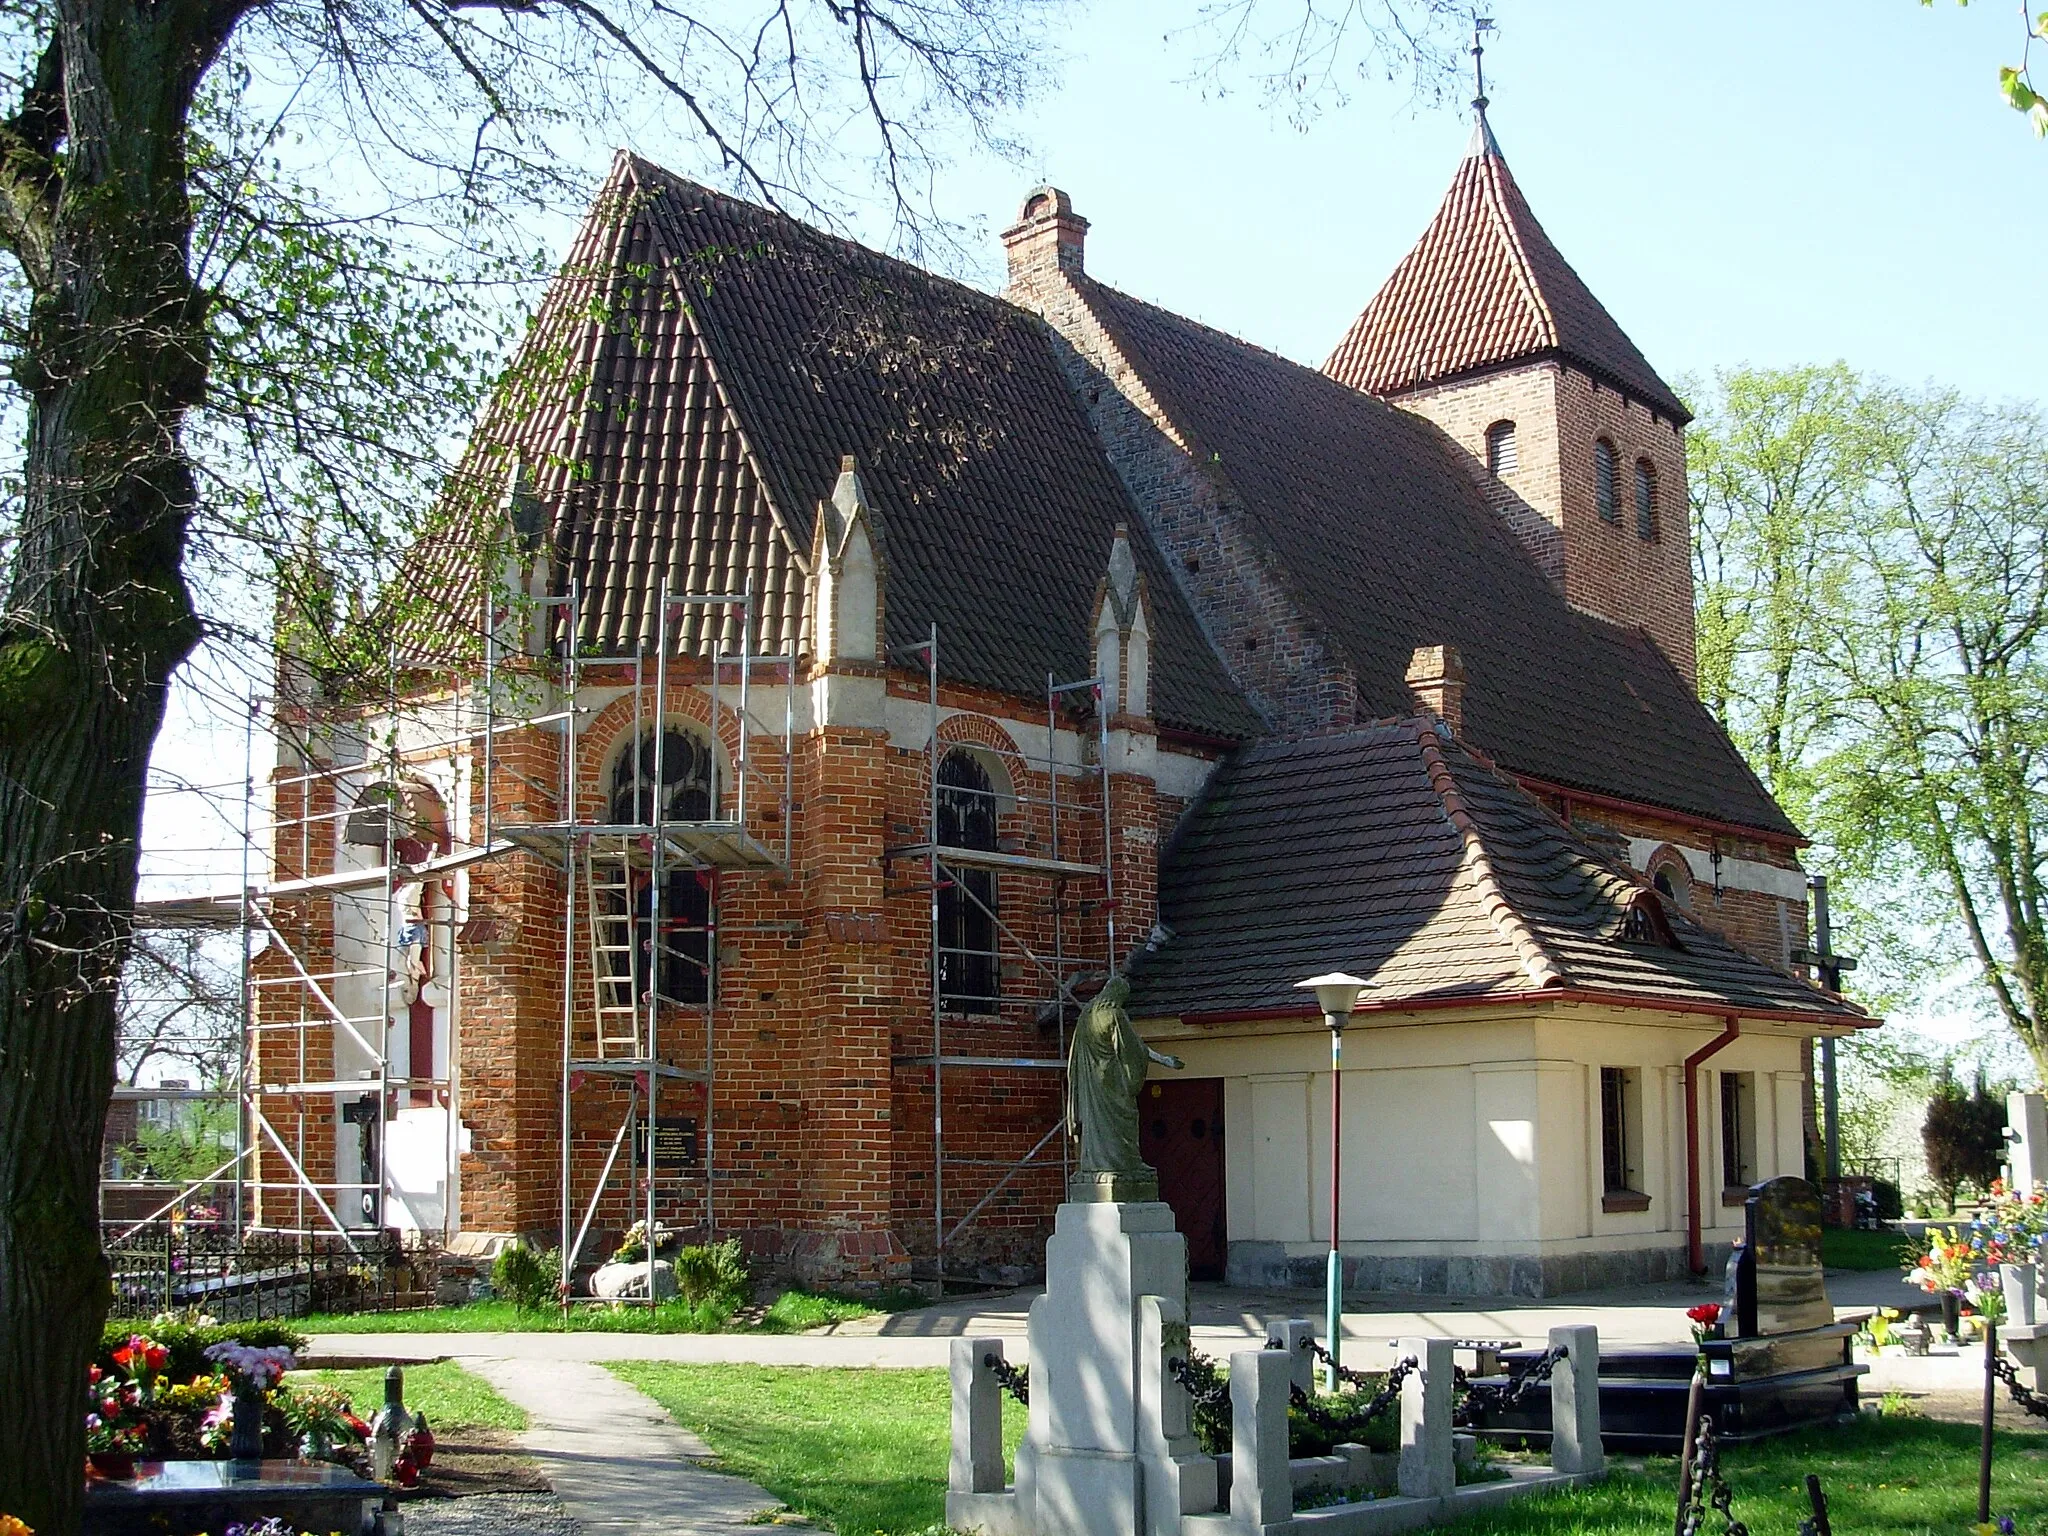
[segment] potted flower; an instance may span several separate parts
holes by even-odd
[[[1970,1243],[1955,1228],[1931,1229],[1928,1233],[1928,1249],[1915,1263],[1907,1267],[1906,1281],[1941,1299],[1944,1328],[1950,1340],[1955,1342],[1960,1336],[1960,1304],[1963,1291],[1971,1282],[1975,1272],[1975,1254]]]
[[[108,1479],[125,1479],[133,1476],[135,1459],[145,1444],[144,1430],[136,1415],[140,1400],[133,1382],[109,1381],[96,1366],[89,1368],[89,1384],[94,1394],[85,1420],[89,1472]]]
[[[2048,1236],[2048,1199],[2040,1192],[2023,1195],[2011,1189],[2001,1179],[1992,1181],[1990,1205],[1973,1226],[1973,1235],[1980,1237],[1986,1263],[1996,1266],[2005,1302],[2005,1316],[2014,1322],[2032,1324],[2035,1319],[2036,1285],[2039,1277],[2038,1256],[2044,1236]]]
[[[232,1432],[229,1454],[235,1459],[261,1459],[265,1396],[297,1362],[292,1352],[284,1346],[254,1347],[230,1340],[211,1345],[204,1351],[205,1357],[219,1366],[228,1379],[233,1397]]]
[[[300,1455],[310,1460],[349,1462],[360,1452],[368,1434],[368,1426],[354,1414],[349,1399],[338,1387],[312,1387],[280,1394],[286,1423],[298,1438]]]

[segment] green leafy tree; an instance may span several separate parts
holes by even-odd
[[[2048,43],[2048,9],[2031,15],[2023,3],[2020,11],[2024,36],[2019,63],[2000,66],[1998,70],[1998,91],[2011,107],[2027,116],[2037,136],[2048,136],[2048,97],[2036,90],[2031,75],[2031,48],[2037,42]],[[1931,7],[1934,0],[1921,0],[1922,7]],[[1967,6],[1971,0],[1958,0],[1958,5]]]
[[[1965,1184],[1987,1193],[1999,1173],[2005,1150],[2003,1137],[2006,1121],[2003,1105],[1980,1074],[1972,1091],[1967,1091],[1945,1070],[1930,1095],[1922,1135],[1930,1179],[1952,1213]]]
[[[1694,505],[1702,558],[1699,600],[1718,649],[1705,694],[1818,843],[1815,859],[1835,877],[1850,941],[1875,962],[1867,972],[1880,1002],[1896,1002],[1961,958],[1975,967],[1984,1003],[2048,1076],[2048,910],[2043,888],[2042,814],[2048,723],[2048,427],[2037,410],[1859,379],[1842,371],[1800,371],[1724,373],[1705,394],[1694,438],[1704,474]],[[1826,443],[1831,472],[1780,498],[1787,475],[1741,477],[1727,467],[1754,461],[1756,444]]]
[[[776,206],[834,223],[864,199],[891,210],[895,242],[914,251],[946,234],[926,191],[961,140],[1001,149],[1005,117],[1042,77],[1054,0],[20,0],[0,13],[0,417],[18,430],[19,454],[0,486],[0,1356],[0,1506],[47,1536],[73,1536],[80,1520],[83,1435],[77,1395],[111,1292],[95,1219],[99,1146],[117,1055],[115,994],[130,945],[146,772],[173,678],[239,647],[344,687],[382,663],[407,612],[389,600],[355,623],[359,600],[382,593],[397,549],[435,529],[427,509],[473,506],[485,487],[443,487],[445,451],[490,384],[537,261],[519,221],[581,202],[589,170],[572,147],[652,131],[702,173]],[[1301,12],[1334,81],[1363,50],[1443,64],[1443,0],[1392,0],[1376,8],[1271,0]],[[273,638],[268,616],[283,609],[294,622]]]

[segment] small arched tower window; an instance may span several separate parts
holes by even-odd
[[[939,993],[944,1006],[971,1013],[996,1013],[1000,1002],[996,877],[992,870],[949,864],[938,898]],[[938,843],[943,847],[989,852],[998,850],[997,823],[999,799],[989,772],[970,750],[955,747],[941,760],[937,772]]]
[[[1659,535],[1656,501],[1656,472],[1651,462],[1646,458],[1636,461],[1634,479],[1636,530],[1640,539],[1647,541],[1656,541]]]
[[[1514,473],[1518,467],[1516,424],[1510,420],[1500,420],[1488,427],[1485,435],[1487,468],[1498,478]]]
[[[1617,457],[1614,445],[1605,438],[1598,438],[1594,445],[1594,471],[1597,511],[1602,520],[1615,524],[1619,519],[1618,504]]]
[[[1692,889],[1690,873],[1683,860],[1675,857],[1662,857],[1653,861],[1651,868],[1651,885],[1670,906],[1689,911],[1692,904]]]

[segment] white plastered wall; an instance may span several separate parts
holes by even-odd
[[[1722,1032],[1720,1019],[1546,1003],[1535,1007],[1357,1017],[1345,1038],[1342,1234],[1348,1253],[1510,1255],[1675,1246],[1686,1238],[1683,1059]],[[1306,1021],[1199,1028],[1145,1020],[1144,1033],[1187,1060],[1182,1076],[1225,1079],[1227,1232],[1232,1241],[1280,1242],[1307,1254],[1327,1244],[1330,1082],[1328,1033]],[[1699,1070],[1703,1235],[1712,1244],[1739,1235],[1742,1211],[1720,1204],[1719,1073],[1755,1073],[1757,1177],[1803,1172],[1801,1035],[1791,1028],[1748,1023],[1742,1035]],[[1644,1211],[1606,1211],[1600,1136],[1600,1068],[1635,1068],[1640,1157],[1635,1183],[1651,1200]]]

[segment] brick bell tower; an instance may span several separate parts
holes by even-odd
[[[1328,376],[1430,419],[1470,453],[1493,503],[1570,603],[1597,615],[1645,630],[1689,684],[1695,681],[1695,638],[1683,428],[1691,415],[1552,244],[1514,181],[1488,122],[1482,75],[1471,141],[1433,221],[1323,365]]]

